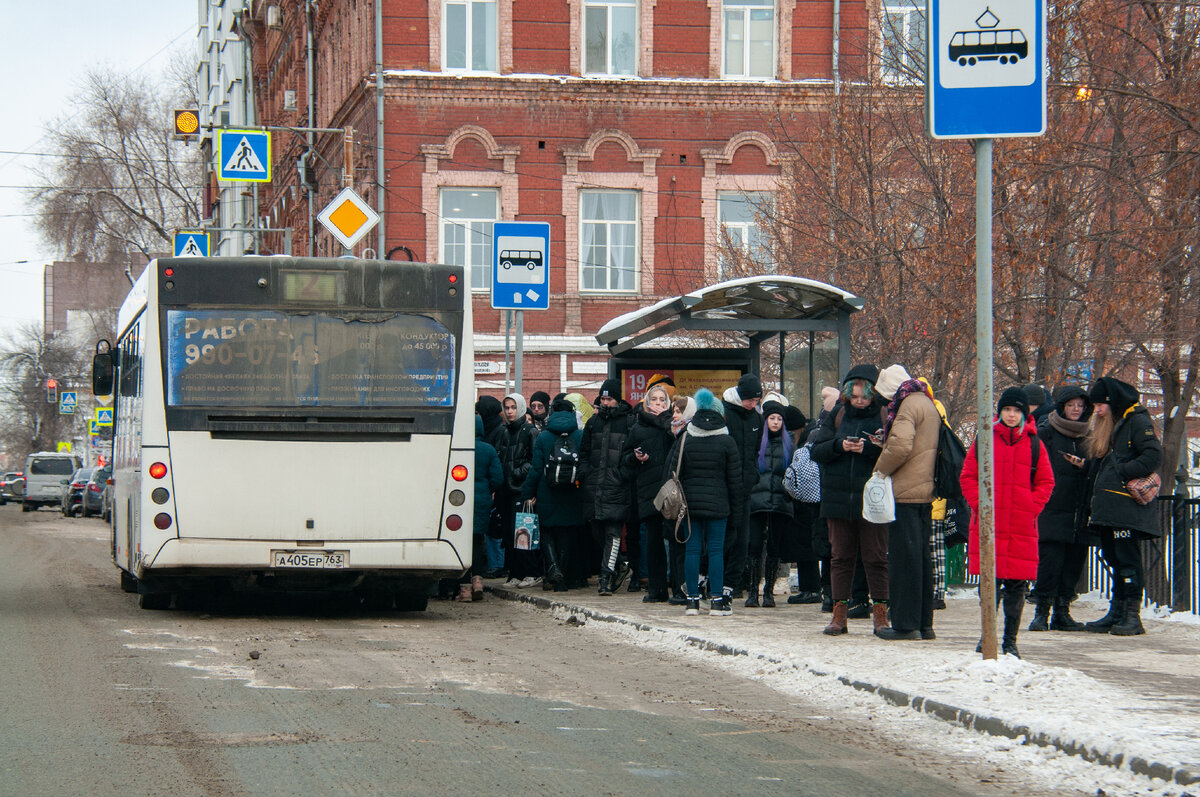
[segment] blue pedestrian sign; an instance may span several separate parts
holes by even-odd
[[[74,414],[77,403],[77,393],[74,391],[63,391],[59,393],[59,413],[69,415]]]
[[[174,234],[174,257],[209,257],[210,243],[208,234],[203,231],[179,231]]]
[[[266,131],[240,130],[220,130],[218,134],[218,176],[221,181],[271,182],[271,142],[270,133]]]
[[[927,26],[926,123],[928,134],[935,139],[989,138],[1043,135],[1046,127],[1046,0],[928,0]]]
[[[95,412],[95,421],[98,426],[113,426],[113,408],[98,408]]]
[[[492,307],[496,309],[544,310],[549,308],[549,224],[544,222],[496,222],[493,227]]]

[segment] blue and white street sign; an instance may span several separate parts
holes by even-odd
[[[493,227],[493,240],[492,307],[496,309],[545,310],[549,305],[549,224],[544,222],[496,222]]]
[[[112,408],[98,408],[95,412],[95,421],[98,426],[112,426],[114,417]]]
[[[928,0],[927,26],[926,121],[928,134],[935,139],[992,138],[1043,135],[1046,127],[1046,0]]]
[[[210,243],[208,234],[203,231],[179,231],[174,234],[174,257],[209,257]]]
[[[266,131],[240,130],[220,130],[218,134],[218,176],[220,180],[231,181],[267,182],[271,181],[271,140],[270,133]]]
[[[77,404],[77,393],[74,391],[64,391],[59,393],[59,413],[69,415],[74,414]]]

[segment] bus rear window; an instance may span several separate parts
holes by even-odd
[[[352,321],[320,313],[287,313],[275,311],[238,309],[234,310],[168,310],[164,343],[168,405],[180,407],[424,407],[453,406],[457,344],[454,335],[437,320],[423,316],[398,314],[358,315]]]

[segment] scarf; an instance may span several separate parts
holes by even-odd
[[[1053,410],[1048,417],[1048,421],[1052,428],[1067,437],[1072,438],[1081,438],[1086,435],[1089,427],[1088,421],[1083,420],[1077,421],[1073,421],[1064,418],[1059,414],[1057,410]]]
[[[918,379],[910,379],[900,385],[887,408],[887,415],[882,437],[886,441],[901,403],[911,394],[918,393],[928,396],[925,384]]]

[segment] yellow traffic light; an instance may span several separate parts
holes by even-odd
[[[196,134],[200,125],[197,111],[188,109],[178,109],[174,111],[174,131],[176,135],[187,136]]]

